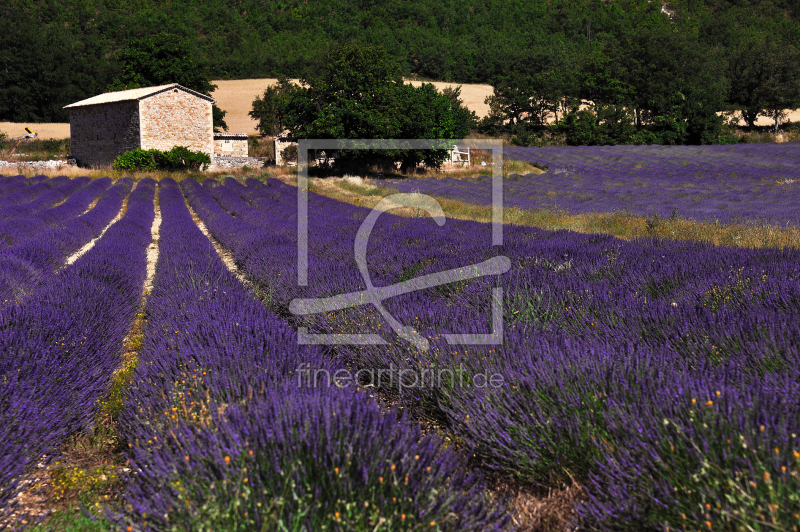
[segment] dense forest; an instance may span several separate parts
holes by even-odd
[[[606,121],[613,122],[620,105],[632,110],[634,125],[662,123],[669,109],[681,107],[683,117],[714,110],[741,109],[753,117],[766,106],[792,105],[797,98],[795,65],[800,36],[800,0],[682,0],[663,2],[644,0],[315,0],[4,0],[0,6],[0,121],[65,121],[63,105],[108,90],[122,75],[121,57],[135,43],[165,31],[181,39],[212,79],[288,76],[313,77],[324,71],[326,52],[341,43],[382,46],[400,65],[404,76],[469,83],[491,83],[507,92],[496,100],[497,116],[514,119],[514,99],[525,98],[524,120],[537,122],[536,95],[545,92],[550,103],[559,97],[590,98],[605,103]],[[567,127],[581,127],[576,113]]]

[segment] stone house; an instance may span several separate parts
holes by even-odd
[[[216,101],[212,98],[176,84],[158,86],[105,93],[65,106],[70,112],[71,146],[73,158],[82,166],[98,167],[110,165],[118,155],[137,148],[167,151],[175,146],[184,146],[191,150],[207,153],[213,159],[220,155],[234,155],[247,157],[247,135],[227,135],[232,142],[226,145],[222,137],[220,147],[237,146],[231,153],[218,152],[213,125],[212,106]]]

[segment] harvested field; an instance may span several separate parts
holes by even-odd
[[[20,136],[26,134],[25,127],[29,127],[38,134],[40,139],[62,139],[70,137],[70,123],[26,123],[0,122],[0,131],[10,137]]]

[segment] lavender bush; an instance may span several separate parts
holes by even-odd
[[[247,530],[373,530],[378,526],[396,530],[487,530],[505,527],[502,504],[489,509],[478,477],[463,473],[461,456],[446,449],[438,438],[422,435],[418,426],[392,413],[385,414],[365,392],[331,389],[299,389],[294,371],[301,365],[332,369],[338,367],[317,349],[298,347],[295,333],[279,318],[269,311],[229,272],[191,219],[178,186],[171,180],[161,181],[162,223],[159,260],[153,291],[147,303],[148,322],[143,348],[121,418],[122,429],[132,445],[130,455],[134,471],[129,478],[124,513],[115,518],[138,529]],[[215,220],[210,216],[215,202],[200,185],[188,179],[184,183],[191,203],[221,235],[225,222],[243,228],[222,210]]]
[[[37,199],[43,194],[49,191],[54,187],[62,185],[69,182],[68,178],[64,176],[49,179],[45,176],[36,176],[33,178],[16,181],[10,185],[8,192],[0,200],[0,210],[4,210],[6,207],[23,204]]]
[[[92,202],[111,185],[111,180],[107,177],[90,182],[90,184],[71,195],[65,202],[55,207],[41,211],[34,215],[0,222],[0,249],[4,249],[20,243],[42,232],[49,227],[78,216],[88,209]]]
[[[8,195],[22,190],[26,187],[34,184],[32,179],[26,179],[23,175],[9,176],[4,176],[0,175],[0,204],[2,204],[4,197]]]
[[[130,178],[121,179],[113,187],[107,188],[111,181],[104,177],[72,195],[66,202],[56,207],[42,211],[37,216],[0,222],[0,235],[14,245],[0,252],[0,306],[20,301],[33,292],[37,286],[47,284],[69,255],[77,251],[93,238],[98,236],[105,227],[117,214],[133,183]],[[92,200],[104,189],[95,206],[88,212],[84,212]]]
[[[367,257],[377,284],[386,284],[480,261],[499,251],[511,259],[512,269],[498,280],[504,289],[504,340],[502,346],[454,348],[440,338],[443,332],[489,332],[489,290],[497,280],[480,279],[396,297],[384,304],[401,323],[410,324],[430,339],[431,349],[422,353],[392,335],[382,318],[366,306],[295,321],[317,332],[382,332],[391,345],[338,347],[334,353],[357,369],[448,368],[457,376],[437,386],[405,388],[371,381],[409,406],[440,420],[472,447],[484,464],[531,484],[556,485],[573,478],[585,487],[587,498],[578,508],[585,528],[630,530],[722,528],[766,529],[763,522],[787,531],[797,524],[800,453],[800,375],[798,368],[800,289],[797,250],[718,248],[704,244],[650,239],[628,242],[605,236],[506,226],[504,247],[492,252],[488,225],[451,220],[440,229],[430,219],[382,216],[372,234]],[[223,185],[186,185],[193,205],[259,288],[262,299],[288,318],[287,304],[295,297],[326,296],[364,287],[352,258],[353,237],[368,210],[310,195],[309,287],[296,287],[293,239],[296,189],[271,180],[265,185],[251,180],[246,188],[228,179]],[[489,388],[469,380],[472,375],[490,372],[503,375],[503,386]]]
[[[722,223],[748,221],[797,224],[800,220],[796,206],[800,199],[800,157],[794,144],[745,144],[728,146],[615,146],[520,148],[506,148],[503,156],[549,167],[544,174],[512,175],[504,181],[504,200],[507,207],[561,211],[572,213],[627,211],[639,215],[656,214],[666,218],[674,213],[683,218]],[[468,203],[489,205],[491,201],[491,177],[483,176],[469,179],[414,179],[389,181],[390,185],[402,192],[416,191]]]
[[[4,208],[0,208],[0,220],[17,218],[32,214],[44,209],[50,208],[63,201],[74,192],[88,184],[91,180],[87,177],[80,177],[72,180],[63,176],[48,180],[41,184],[46,190],[34,199],[25,203],[19,204],[12,204]],[[29,191],[33,188],[41,185],[35,185],[27,190]]]
[[[146,267],[146,250],[151,240],[150,229],[154,215],[153,203],[155,183],[151,180],[143,180],[131,196],[126,215],[110,229],[92,249],[38,290],[24,304],[0,309],[0,449],[0,503],[5,514],[21,475],[30,470],[46,454],[52,457],[67,436],[91,426],[98,409],[98,401],[108,388],[112,374],[119,363],[123,339],[133,320],[140,300]]]

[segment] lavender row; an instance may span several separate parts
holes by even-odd
[[[5,220],[18,218],[30,215],[44,209],[48,209],[63,201],[73,193],[91,182],[90,178],[84,176],[71,180],[65,177],[61,183],[61,178],[54,178],[41,184],[45,186],[49,185],[49,189],[33,200],[22,204],[16,204],[0,209],[0,218]],[[40,185],[34,185],[35,188]]]
[[[800,161],[793,145],[758,144],[752,145],[686,147],[634,146],[592,147],[506,148],[504,157],[549,166],[544,174],[514,175],[504,180],[504,202],[506,207],[579,213],[627,211],[637,215],[657,214],[664,217],[676,214],[681,217],[702,221],[787,223],[796,225],[800,220],[796,206],[800,197]],[[436,196],[474,204],[490,205],[492,200],[490,176],[466,179],[413,179],[389,182],[391,186],[402,192],[418,191]]]
[[[18,175],[14,176],[0,176],[0,205],[2,205],[3,198],[8,195],[19,191],[32,184],[34,184],[32,179],[27,179],[22,175]]]
[[[267,310],[230,274],[192,220],[177,184],[165,179],[161,191],[162,224],[159,259],[154,288],[147,305],[149,323],[134,380],[121,420],[123,429],[134,444],[130,454],[134,472],[128,482],[126,513],[118,518],[136,528],[156,530],[178,528],[198,530],[247,529],[337,530],[388,527],[392,529],[486,530],[505,525],[500,510],[489,512],[482,503],[481,487],[476,478],[460,473],[460,457],[444,448],[438,438],[422,436],[418,425],[410,425],[393,413],[385,414],[363,391],[299,388],[297,367],[333,368],[316,349],[298,347],[295,334],[278,318]],[[191,203],[199,208],[214,201],[187,180]]]
[[[107,178],[101,178],[93,181],[88,185],[74,193],[62,204],[39,212],[34,215],[0,222],[0,249],[13,246],[42,232],[49,227],[80,215],[86,211],[94,200],[111,185],[111,180]]]
[[[798,251],[719,248],[693,243],[656,241],[626,242],[609,237],[506,226],[504,246],[498,251],[511,259],[512,269],[499,279],[504,290],[502,346],[448,347],[441,334],[489,332],[490,281],[478,280],[401,296],[383,302],[400,323],[410,325],[430,339],[431,348],[423,353],[393,336],[384,320],[366,308],[329,313],[304,323],[314,332],[381,332],[391,345],[340,347],[338,355],[373,377],[377,370],[403,370],[410,379],[424,370],[449,370],[443,384],[419,386],[373,381],[409,405],[438,418],[472,446],[485,463],[525,482],[546,483],[577,479],[586,487],[588,498],[580,509],[586,527],[601,529],[693,529],[742,520],[753,526],[759,512],[784,525],[795,523],[800,503],[789,495],[798,489],[800,414],[800,325],[800,276]],[[309,249],[321,257],[309,257],[309,287],[295,288],[296,255],[268,244],[253,251],[240,247],[241,264],[258,286],[269,286],[271,305],[286,306],[292,297],[344,293],[355,276],[351,259],[354,234],[366,210],[310,195]],[[440,229],[428,220],[382,216],[370,239],[369,263],[385,284],[482,261],[491,242],[486,225],[450,220]],[[289,239],[285,220],[269,215],[294,208],[296,189],[272,181],[266,186],[249,181],[247,187],[225,182],[252,206],[259,205],[274,236]],[[499,374],[503,384],[492,388],[471,378]],[[287,276],[285,281],[267,278],[275,270]],[[245,241],[241,235],[231,235],[229,242]],[[217,198],[225,198],[217,188],[211,189]]]
[[[13,242],[18,241],[17,245],[0,252],[0,306],[22,300],[39,286],[45,285],[51,281],[58,268],[62,266],[66,258],[76,252],[93,238],[97,237],[119,212],[125,197],[130,192],[133,182],[129,177],[119,180],[112,188],[107,188],[110,180],[101,179],[74,194],[79,197],[74,201],[69,200],[61,205],[43,212],[39,218],[14,220],[6,222],[9,226],[4,236]],[[100,189],[106,189],[90,211],[82,214],[86,205]],[[48,227],[42,219],[62,218],[70,214],[75,215],[61,223]]]
[[[7,506],[15,494],[17,481],[46,455],[52,456],[69,434],[89,428],[94,420],[100,398],[108,388],[112,374],[119,364],[123,340],[137,311],[146,269],[146,250],[151,240],[150,229],[154,216],[153,204],[155,183],[151,180],[143,180],[131,196],[125,216],[110,228],[94,247],[21,305],[0,309],[0,492],[0,503],[4,513],[12,509]]]
[[[7,193],[0,199],[0,210],[10,206],[26,203],[36,199],[53,187],[61,185],[69,181],[68,177],[62,176],[50,179],[45,176],[36,176],[30,179],[16,180],[5,190]]]

